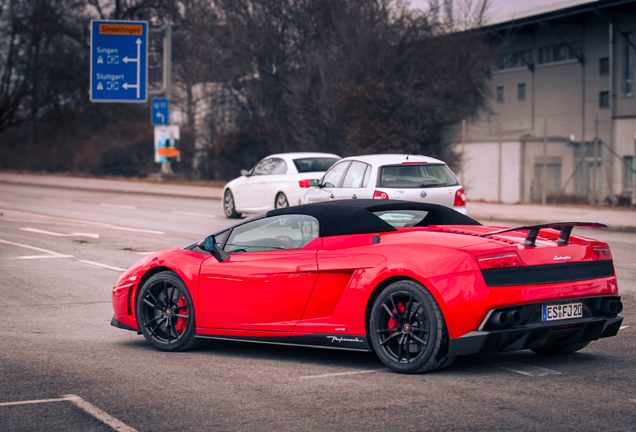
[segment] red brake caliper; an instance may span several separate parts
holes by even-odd
[[[187,324],[187,318],[178,318],[177,320],[176,327],[177,333],[180,335],[184,332]],[[179,298],[178,307],[186,306],[185,305],[187,304],[183,295]],[[188,311],[187,308],[184,308],[179,310],[179,314],[182,315],[188,315]]]
[[[391,317],[389,320],[388,324],[388,328],[392,328],[400,326],[397,321],[396,321]],[[397,308],[402,314],[405,310],[405,306],[404,302],[400,302],[397,304]],[[393,332],[390,332],[389,335],[393,334]],[[393,310],[392,312],[394,313],[397,311]]]

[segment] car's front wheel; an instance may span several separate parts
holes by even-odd
[[[183,281],[173,271],[164,271],[154,275],[147,280],[141,289],[137,302],[136,309],[138,326],[144,336],[155,348],[165,351],[183,351],[195,347],[199,341],[195,337],[196,328],[193,301]]]
[[[226,189],[224,195],[223,202],[224,212],[227,218],[234,219],[240,217],[240,213],[236,211],[234,198],[232,193],[230,189]]]
[[[289,203],[285,194],[281,192],[277,194],[275,201],[275,207],[276,209],[281,208],[285,208],[289,207]]]
[[[448,357],[448,348],[449,340],[443,315],[439,306],[428,290],[416,281],[397,281],[385,288],[376,299],[371,312],[369,330],[374,349],[381,361],[389,368],[399,373],[410,373],[427,372],[448,366],[454,358]]]

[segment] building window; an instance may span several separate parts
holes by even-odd
[[[633,171],[634,167],[633,163],[635,158],[632,156],[623,156],[624,168],[624,190],[632,190],[634,186],[634,175]]]
[[[609,93],[608,91],[604,91],[599,93],[599,108],[606,109],[604,108],[609,108]]]
[[[633,34],[634,33],[630,32],[623,35],[625,39],[624,44],[624,54],[623,58],[624,64],[624,72],[623,74],[624,78],[623,93],[626,95],[631,95],[633,92],[633,57],[631,43],[633,38]]]
[[[498,86],[496,90],[496,99],[498,103],[504,103],[504,87],[502,86]]]
[[[514,68],[525,67],[533,63],[533,51],[530,49],[524,50],[503,54],[499,59],[496,69],[501,70]]]
[[[601,75],[605,75],[609,74],[609,57],[599,58],[599,74]]]
[[[524,83],[519,83],[518,86],[518,100],[521,101],[525,101],[526,99],[526,84]]]
[[[567,45],[563,44],[553,45],[545,47],[539,48],[537,54],[537,63],[542,64],[565,61],[572,59],[577,59],[578,53],[581,53],[581,42],[572,42]]]

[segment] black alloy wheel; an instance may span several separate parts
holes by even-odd
[[[199,340],[194,337],[196,328],[193,301],[183,281],[174,272],[166,271],[154,275],[147,280],[141,289],[137,302],[136,309],[139,328],[144,336],[155,348],[165,351],[183,351],[195,347]]]
[[[289,203],[285,194],[281,192],[277,194],[275,201],[275,207],[276,209],[289,207]]]
[[[377,298],[372,309],[370,319],[370,335],[376,354],[387,367],[399,373],[414,373],[427,372],[445,367],[452,363],[453,358],[448,356],[448,348],[449,340],[443,315],[435,299],[425,287],[415,281],[405,280],[393,283],[384,289]]]
[[[240,217],[240,213],[236,213],[235,203],[233,195],[230,189],[227,189],[224,194],[223,200],[223,204],[224,212],[227,218],[231,219],[235,219]]]

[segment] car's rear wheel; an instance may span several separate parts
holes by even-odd
[[[453,360],[448,354],[448,335],[443,315],[435,299],[425,287],[413,281],[398,281],[385,288],[377,298],[372,309],[370,319],[370,335],[376,354],[385,365],[398,373],[412,373],[427,372],[448,366]]]
[[[168,351],[183,351],[195,347],[199,341],[195,337],[195,315],[192,299],[183,281],[174,273],[166,271],[155,274],[146,281],[141,289],[137,302],[137,321],[140,329],[146,340],[159,350]]]
[[[227,218],[234,219],[240,217],[240,213],[236,211],[234,198],[232,193],[230,189],[227,189],[224,194],[223,202],[224,208],[224,212]]]
[[[277,194],[275,201],[275,207],[276,209],[281,208],[285,208],[289,207],[289,203],[285,194],[281,192]]]
[[[565,354],[572,353],[580,350],[588,346],[590,342],[578,342],[580,343],[568,344],[564,344],[552,345],[544,347],[532,349],[532,351],[538,354],[544,355],[548,355]]]

